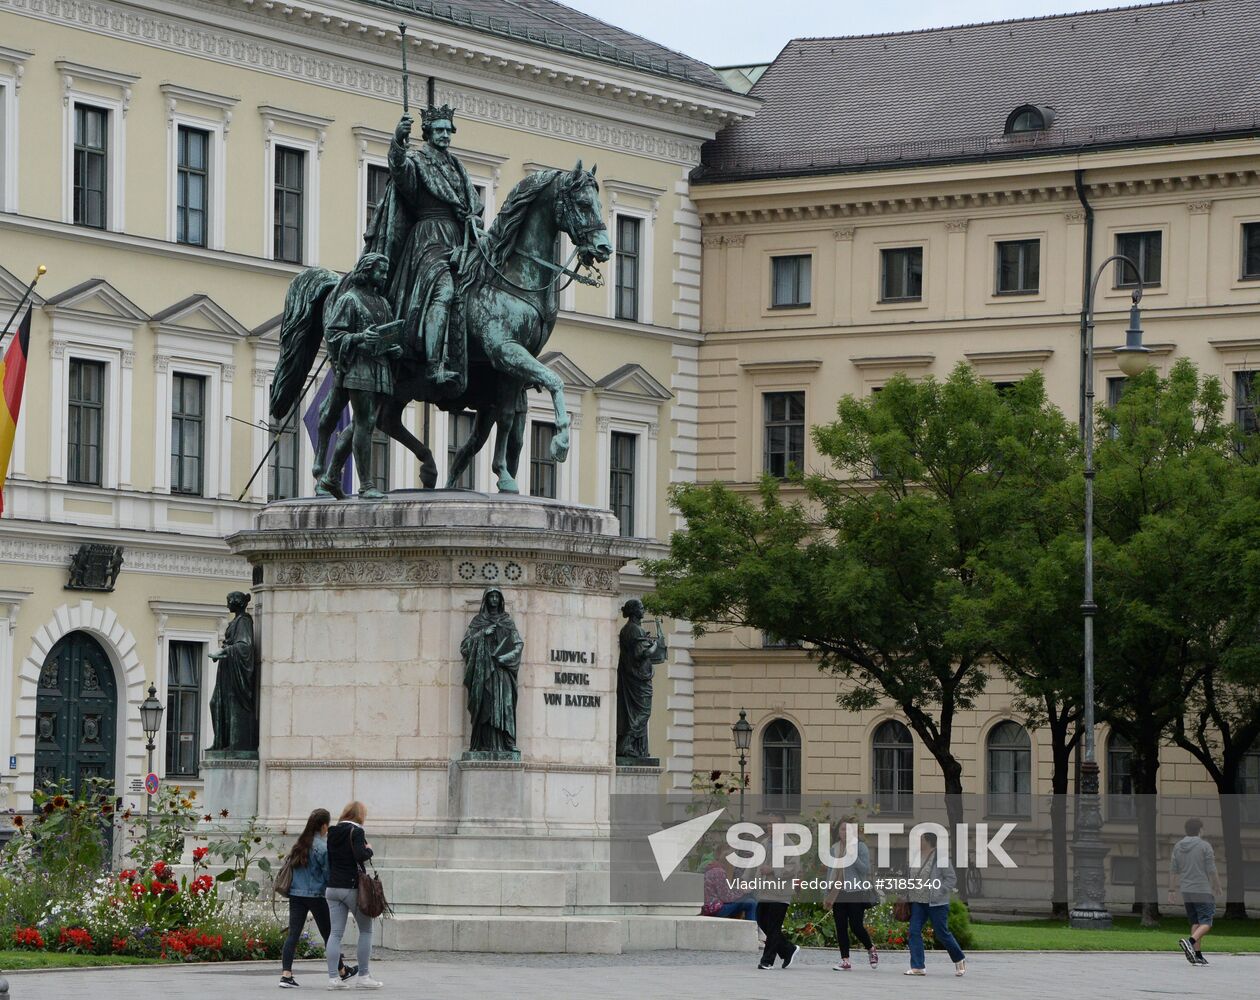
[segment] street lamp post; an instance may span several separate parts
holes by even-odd
[[[747,752],[751,745],[753,728],[746,718],[746,711],[741,708],[738,721],[731,727],[736,747],[739,752],[740,776],[740,823],[744,820],[745,777],[747,758]]]
[[[1108,850],[1101,838],[1103,821],[1100,805],[1099,768],[1096,758],[1094,731],[1094,617],[1098,609],[1094,597],[1093,551],[1094,447],[1094,303],[1099,280],[1113,262],[1131,269],[1139,282],[1133,291],[1125,345],[1114,351],[1120,370],[1128,377],[1139,375],[1149,364],[1150,350],[1143,345],[1139,305],[1142,295],[1141,274],[1134,261],[1123,255],[1114,255],[1101,262],[1087,291],[1084,353],[1084,397],[1084,590],[1081,608],[1083,616],[1084,699],[1083,712],[1084,758],[1081,768],[1073,846],[1074,864],[1074,903],[1069,915],[1072,927],[1104,929],[1111,926],[1111,917],[1106,908],[1103,860]]]
[[[163,706],[156,696],[156,687],[152,683],[148,691],[148,696],[140,706],[140,712],[142,727],[147,740],[148,767],[146,775],[153,772],[153,753],[155,749],[155,737],[160,729],[163,710]],[[146,817],[151,813],[152,796],[146,788]]]

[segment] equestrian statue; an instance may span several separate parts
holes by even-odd
[[[422,111],[422,147],[409,147],[413,119],[404,111],[392,138],[388,156],[390,180],[366,234],[363,257],[346,277],[319,266],[302,271],[288,287],[280,336],[280,356],[269,402],[272,419],[283,423],[300,400],[322,344],[334,369],[334,387],[322,402],[313,470],[317,495],[344,497],[340,486],[344,462],[353,449],[362,498],[380,498],[372,484],[370,436],[375,426],[417,455],[424,488],[436,486],[437,469],[430,449],[407,429],[401,416],[409,401],[430,402],[449,412],[475,411],[474,432],[453,460],[446,487],[451,488],[495,431],[493,467],[500,492],[519,493],[516,477],[526,428],[526,390],[545,390],[552,396],[555,429],[550,455],[557,462],[566,460],[570,439],[561,378],[537,360],[555,325],[560,291],[573,281],[601,285],[596,263],[607,262],[613,250],[603,217],[595,171],[546,169],[532,173],[514,187],[488,231],[481,228],[481,201],[462,164],[449,148],[455,125],[454,109],[444,105]],[[328,456],[333,433],[348,402],[353,419]],[[560,232],[568,236],[575,249],[561,264],[555,252]]]

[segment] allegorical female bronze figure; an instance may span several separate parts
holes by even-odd
[[[471,727],[470,751],[511,753],[516,751],[516,711],[518,679],[523,640],[506,608],[502,591],[495,587],[485,589],[479,612],[470,622],[460,648],[465,665],[464,684],[466,688]]]

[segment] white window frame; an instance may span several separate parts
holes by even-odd
[[[10,63],[11,70],[0,74],[0,182],[0,211],[14,213],[18,212],[19,191],[18,182],[18,126],[19,98],[25,69],[24,64],[34,53],[30,51],[0,45],[0,63]]]
[[[179,127],[193,128],[209,134],[207,194],[207,229],[205,233],[205,249],[227,249],[227,141],[223,121],[174,113],[170,117],[170,126],[166,132],[166,189],[171,194],[166,201],[166,239],[172,243],[179,242]],[[198,246],[194,242],[180,246]]]
[[[125,179],[127,172],[126,141],[126,118],[132,95],[132,86],[141,79],[139,75],[123,73],[58,59],[54,63],[61,76],[63,93],[62,190],[62,221],[73,225],[73,173],[75,110],[76,104],[99,107],[109,111],[109,146],[107,150],[108,198],[105,232],[125,232]],[[82,82],[89,82],[115,93],[104,94],[96,93],[81,88]]]
[[[50,439],[52,446],[49,469],[49,482],[67,484],[68,412],[69,363],[73,359],[102,362],[105,366],[102,435],[102,482],[100,487],[74,486],[85,489],[128,489],[131,485],[133,365],[134,360],[132,330],[75,319],[54,320],[50,366]]]
[[[448,456],[451,433],[452,413],[434,410],[434,416],[440,415],[440,419],[431,419],[431,429],[434,439],[431,450],[439,470],[438,483],[439,487],[444,487],[449,477],[450,470]],[[489,440],[473,461],[474,476],[473,491],[480,492],[497,492],[497,477],[493,477],[491,466],[495,441],[495,430],[492,428]]]
[[[288,110],[269,105],[259,105],[258,110],[263,119],[264,135],[263,217],[264,221],[262,257],[275,261],[274,228],[275,149],[277,145],[306,152],[304,185],[302,266],[318,265],[320,210],[319,168],[328,128],[335,119]],[[312,133],[305,137],[297,132]]]
[[[570,419],[570,446],[566,461],[557,464],[556,502],[574,504],[580,503],[579,489],[581,481],[580,468],[582,416],[580,402],[580,392],[565,387],[565,403]],[[530,463],[532,454],[532,423],[537,422],[555,424],[555,415],[549,396],[530,392],[528,402],[527,427],[521,453],[518,480],[522,495],[531,495]]]
[[[179,354],[160,355],[155,374],[155,421],[154,492],[171,495],[174,499],[196,502],[218,498],[230,498],[230,435],[223,430],[224,414],[230,411],[231,380],[225,378],[224,368],[231,362],[219,363],[197,359],[186,350]],[[175,373],[206,377],[202,491],[200,495],[172,494],[170,462],[173,377]]]
[[[616,320],[616,277],[615,273],[616,243],[618,233],[617,216],[626,216],[640,221],[639,277],[640,281],[638,319],[621,321],[650,325],[653,320],[653,280],[654,211],[620,204],[615,191],[611,196],[612,206],[609,211],[609,234],[614,246],[612,260],[614,269],[607,284],[607,316]]]

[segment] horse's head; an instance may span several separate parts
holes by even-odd
[[[569,236],[577,250],[579,260],[584,265],[607,261],[612,256],[613,248],[604,220],[594,166],[590,171],[584,171],[580,159],[572,172],[562,172],[558,178],[557,226]]]

